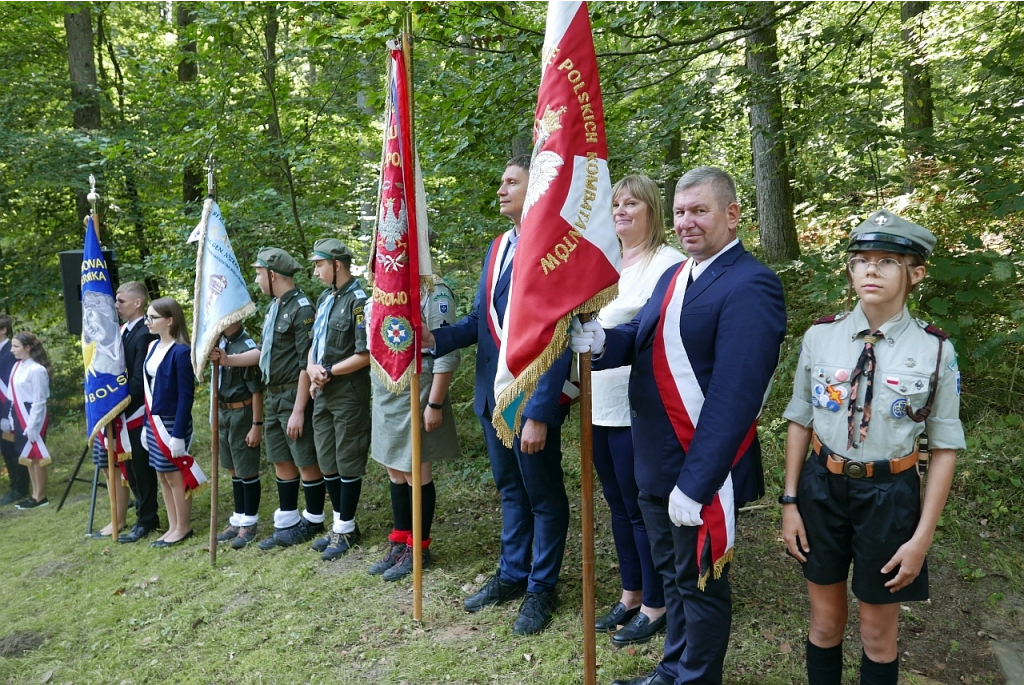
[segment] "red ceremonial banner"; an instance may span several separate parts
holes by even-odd
[[[372,303],[369,327],[367,333],[372,366],[379,379],[394,393],[406,388],[411,373],[421,371],[418,339],[420,324],[420,252],[417,207],[416,157],[413,148],[409,88],[402,50],[392,48],[385,117],[384,148],[380,181],[380,200],[369,266],[372,285]]]

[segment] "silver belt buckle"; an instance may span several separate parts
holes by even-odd
[[[866,474],[866,465],[862,462],[851,460],[846,460],[844,464],[843,471],[844,475],[850,478],[857,479],[863,478]]]

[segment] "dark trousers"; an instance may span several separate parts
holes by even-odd
[[[128,430],[132,452],[132,457],[126,464],[126,469],[129,485],[134,496],[137,519],[137,524],[153,528],[159,527],[158,504],[157,498],[158,486],[157,474],[149,462],[148,454],[142,434],[143,427]]]
[[[593,425],[593,462],[600,479],[604,496],[611,511],[612,532],[618,558],[622,588],[627,591],[643,591],[643,605],[654,608],[665,607],[665,600],[662,579],[655,568],[645,523],[638,501],[639,490],[636,484],[631,427],[613,427]]]
[[[640,492],[639,500],[646,524],[654,562],[664,581],[667,617],[667,629],[663,658],[657,669],[662,678],[676,685],[704,683],[717,684],[722,682],[723,663],[728,644],[731,620],[731,596],[728,578],[728,564],[718,580],[709,574],[704,590],[698,589],[697,542],[698,527],[675,526],[668,517],[668,499]]]
[[[560,426],[548,425],[545,449],[533,454],[521,454],[519,438],[515,439],[512,449],[506,448],[496,434],[489,417],[480,417],[495,483],[501,495],[502,528],[499,576],[504,581],[518,583],[528,581],[528,592],[545,592],[555,589],[563,559],[569,520],[569,509],[561,464]]]
[[[23,494],[29,494],[31,490],[29,473],[27,467],[20,464],[14,442],[6,440],[0,439],[0,451],[9,474],[11,490]]]

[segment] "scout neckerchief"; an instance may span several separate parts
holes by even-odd
[[[863,443],[866,439],[871,415],[871,403],[873,396],[873,381],[876,362],[875,351],[875,343],[885,337],[880,329],[872,334],[868,328],[858,334],[864,336],[865,344],[850,379],[850,399],[847,413],[848,429],[848,440],[847,449],[851,448],[853,444],[855,424],[855,402],[857,398],[859,386],[859,379],[863,375],[865,379],[865,392],[862,417],[859,428],[859,443]]]
[[[359,286],[359,279],[355,277],[343,291],[332,286],[331,291],[331,296],[323,300],[318,307],[312,333],[312,358],[314,363],[322,366],[326,347],[326,337],[329,318],[336,300]]]
[[[269,384],[270,378],[271,351],[273,344],[273,334],[279,307],[279,300],[275,296],[268,307],[262,329],[261,344],[261,352],[259,362],[259,366],[262,378],[264,384]]]
[[[43,439],[48,427],[48,413],[44,407],[44,413],[38,439],[34,441],[29,440],[26,434],[30,412],[26,402],[18,397],[15,380],[19,369],[24,362],[19,360],[12,369],[9,386],[10,398],[13,407],[12,416],[17,421],[22,433],[27,439],[18,460],[23,464],[36,463],[44,466],[51,463],[51,458]],[[36,365],[34,361],[26,368]]]
[[[680,321],[685,295],[694,264],[689,258],[678,267],[666,291],[653,343],[653,360],[655,380],[667,416],[684,451],[689,452],[705,398],[687,355],[681,336]],[[715,579],[720,577],[725,566],[732,559],[735,536],[734,491],[730,472],[709,505],[702,505],[701,516],[703,523],[698,529],[697,544],[698,586],[703,590],[712,571]],[[756,434],[756,418],[732,460],[733,467],[750,446]]]
[[[500,348],[503,325],[503,321],[499,318],[493,296],[497,283],[501,275],[501,262],[503,257],[515,230],[513,227],[498,237],[492,242],[490,259],[485,282],[485,290],[487,313],[488,328],[496,346]]]
[[[143,376],[145,397],[145,411],[149,428],[156,444],[164,457],[178,468],[182,475],[186,497],[190,497],[193,492],[206,482],[207,478],[198,464],[192,456],[186,453],[183,457],[173,457],[169,446],[171,438],[160,416],[152,413],[152,391],[148,375],[144,372]],[[157,347],[159,340],[151,342],[146,358],[147,364]],[[171,349],[166,350],[170,353]]]

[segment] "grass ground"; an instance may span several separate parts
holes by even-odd
[[[386,583],[366,573],[389,529],[390,511],[384,470],[371,461],[358,517],[364,535],[362,546],[335,563],[324,563],[308,548],[271,551],[221,549],[212,568],[205,549],[211,490],[198,493],[193,518],[197,541],[167,551],[84,540],[89,488],[77,484],[60,514],[55,505],[81,449],[81,426],[66,420],[48,441],[55,456],[48,509],[29,512],[0,509],[0,572],[6,592],[0,605],[0,683],[578,683],[582,682],[580,558],[578,430],[574,418],[565,428],[565,465],[573,518],[560,592],[563,604],[552,626],[541,635],[523,639],[510,634],[517,606],[506,606],[470,615],[461,608],[462,597],[492,574],[498,555],[500,508],[470,404],[458,405],[464,458],[435,468],[440,497],[434,535],[435,566],[425,572],[423,623],[411,621],[411,583]],[[982,413],[969,427],[973,447],[961,460],[954,495],[931,555],[932,602],[905,607],[901,631],[903,670],[914,683],[915,672],[943,683],[1000,683],[989,640],[1024,640],[1024,598],[1021,594],[1020,480],[1010,483],[1023,440],[1014,421]],[[802,682],[808,606],[798,567],[782,553],[776,498],[781,476],[781,423],[762,426],[769,494],[758,508],[741,516],[733,579],[735,614],[726,670],[728,683],[786,684]],[[658,661],[662,641],[618,651],[598,636],[598,682],[649,671]],[[598,610],[613,604],[618,595],[618,576],[606,508],[597,491],[596,559]],[[845,645],[850,683],[860,654],[853,611]],[[266,527],[276,502],[272,476],[265,472],[262,519]],[[231,510],[229,481],[222,480],[219,510],[222,524]],[[208,433],[198,431],[195,453],[208,454]],[[108,514],[102,489],[96,528]],[[202,425],[206,401],[196,400],[196,423]]]

